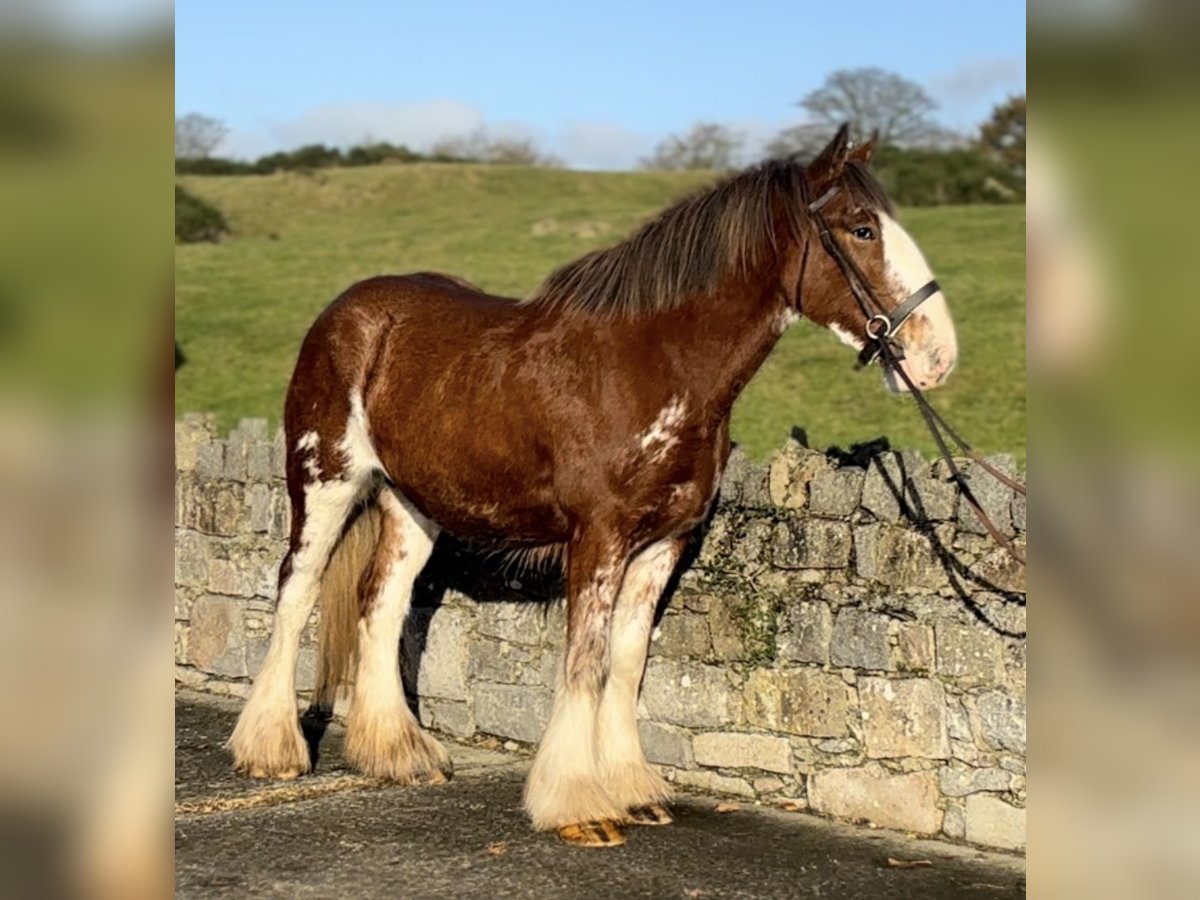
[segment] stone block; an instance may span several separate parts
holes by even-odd
[[[475,734],[475,717],[468,702],[444,700],[423,697],[420,701],[420,720],[425,727],[461,738],[469,738]]]
[[[187,662],[208,674],[230,677],[245,677],[250,674],[248,670],[243,615],[241,604],[229,598],[205,595],[196,600],[192,607],[188,639]]]
[[[961,840],[965,838],[965,813],[962,808],[955,806],[946,806],[943,822],[943,834],[954,840]]]
[[[960,797],[982,792],[1001,792],[1010,790],[1013,786],[1014,774],[997,767],[978,768],[959,765],[944,766],[939,772],[939,787],[942,794],[949,797]]]
[[[213,480],[221,477],[224,466],[225,443],[221,441],[210,441],[198,445],[196,449],[195,474],[197,478],[204,480]]]
[[[541,653],[535,648],[489,639],[478,639],[471,644],[469,658],[469,677],[473,680],[479,680],[505,684],[543,684]]]
[[[424,638],[424,645],[420,652],[417,684],[419,696],[448,700],[465,701],[468,697],[468,673],[472,643],[470,639],[471,617],[465,610],[439,606],[433,613]],[[415,652],[416,648],[408,645],[405,653]]]
[[[962,471],[972,492],[986,514],[1001,533],[1007,535],[1013,535],[1012,504],[1015,492],[986,472],[975,463],[970,463]],[[959,496],[958,523],[962,530],[978,534],[987,534],[986,529],[964,496]],[[1016,476],[1016,467],[1011,455],[987,457],[989,463],[1006,475]]]
[[[781,625],[777,637],[779,658],[784,660],[825,665],[829,663],[833,621],[832,614],[828,605],[822,602],[803,601],[790,603],[784,610]]]
[[[977,794],[967,797],[965,808],[965,839],[972,843],[1010,850],[1024,850],[1026,846],[1026,810],[1011,805],[996,797],[984,794]]]
[[[995,750],[1007,750],[1024,756],[1026,752],[1026,737],[1027,721],[1026,702],[1024,698],[1010,695],[1000,691],[982,693],[973,700],[980,735],[986,745]]]
[[[848,717],[851,706],[851,690],[838,675],[814,669],[769,669],[759,668],[751,672],[745,687],[746,720],[751,724],[772,731],[814,737],[839,737],[848,734]]]
[[[281,425],[272,437],[271,444],[271,475],[277,479],[284,479],[286,475],[286,463],[287,457],[286,438]]]
[[[702,617],[692,615],[691,620],[697,623],[694,630],[699,631],[707,626],[707,636],[711,637],[711,645],[712,655],[718,660],[723,662],[744,660],[748,657],[745,623],[734,601],[728,598],[714,600],[710,611]]]
[[[749,462],[742,448],[734,446],[732,449],[723,472],[719,489],[719,503],[723,507],[740,505],[742,498],[742,485]]]
[[[193,531],[178,531],[175,537],[175,584],[183,587],[202,588],[206,585],[208,576],[208,537]]]
[[[950,756],[944,689],[939,682],[929,679],[892,679],[868,677],[859,680],[858,689],[868,758],[899,758],[910,757],[944,759]]]
[[[1011,513],[1014,529],[1018,533],[1027,531],[1027,496],[1014,492]]]
[[[901,512],[900,498],[903,494],[903,477],[898,456],[893,453],[882,453],[871,460],[866,472],[862,490],[861,507],[882,522],[895,523],[899,521]]]
[[[473,687],[475,702],[475,720],[478,731],[533,744],[538,742],[549,718],[552,702],[552,693],[545,689],[532,687],[475,683]]]
[[[736,721],[740,708],[739,698],[734,693],[724,669],[714,666],[654,658],[647,665],[642,687],[641,702],[648,718],[657,722],[689,727],[713,727],[727,725]]]
[[[271,462],[271,446],[265,439],[251,444],[247,450],[247,479],[254,482],[265,483],[270,481],[273,477]]]
[[[247,511],[248,524],[251,531],[258,533],[266,533],[270,531],[271,523],[271,489],[266,483],[251,483],[246,486],[244,494],[244,501]]]
[[[690,733],[683,729],[643,719],[638,721],[638,730],[643,752],[647,760],[654,763],[683,768],[691,767],[694,762]]]
[[[937,806],[938,797],[935,777],[933,772],[891,773],[876,763],[858,768],[835,768],[816,772],[809,779],[808,798],[811,808],[820,813],[858,822],[863,821],[881,827],[932,835],[941,831],[943,814]]]
[[[931,627],[917,623],[905,622],[897,624],[896,643],[892,649],[892,669],[904,672],[925,672],[932,671],[936,664],[934,631]]]
[[[791,748],[787,739],[768,735],[726,732],[711,732],[696,735],[693,740],[694,759],[698,764],[712,767],[738,769],[744,768],[757,769],[789,775],[793,770]]]
[[[248,447],[246,435],[239,428],[235,428],[230,434],[226,442],[222,477],[228,481],[245,482],[247,473],[247,459]]]
[[[708,656],[710,651],[709,625],[704,617],[687,613],[672,612],[664,615],[654,631],[650,647],[651,654],[675,659],[688,658],[702,659]]]
[[[844,608],[838,612],[832,631],[830,659],[833,665],[868,670],[887,670],[890,656],[890,641],[889,636],[891,620],[885,616],[854,608]]]
[[[983,555],[973,567],[973,574],[981,582],[989,585],[1000,591],[1006,591],[1025,594],[1027,590],[1027,574],[1026,567],[1003,547],[993,547]],[[1019,536],[1013,543],[1019,553],[1026,555],[1025,539]]]
[[[877,523],[857,527],[854,532],[855,553],[858,573],[861,577],[894,587],[940,588],[947,583],[945,568],[937,556],[928,536],[902,527]]]
[[[772,537],[772,561],[777,567],[787,569],[832,568],[844,568],[849,562],[852,546],[852,539],[849,525],[843,522],[825,519],[810,518],[790,523],[780,523],[775,527]]]
[[[211,487],[211,500],[213,511],[213,533],[225,536],[237,536],[240,530],[244,506],[241,485],[218,484]]]
[[[714,772],[702,770],[696,771],[680,770],[675,773],[675,783],[680,786],[720,795],[731,795],[749,798],[755,797],[753,787],[743,779],[734,777],[724,776]]]
[[[829,469],[817,472],[809,485],[809,509],[815,516],[848,517],[860,506],[866,473],[863,469],[848,466],[837,469]]]
[[[740,492],[742,507],[749,509],[769,509],[772,505],[768,482],[768,470],[763,466],[747,463],[743,471]]]
[[[809,484],[816,474],[831,468],[830,460],[822,453],[805,448],[793,439],[789,439],[785,446],[773,456],[768,471],[768,488],[772,504],[777,507],[795,509],[803,508],[807,502]]]
[[[959,680],[964,685],[993,685],[1001,682],[1004,678],[1003,643],[1001,638],[981,623],[965,624],[943,620],[935,624],[937,659],[937,670],[941,675]]]
[[[534,645],[540,642],[546,629],[545,620],[546,609],[544,604],[532,603],[487,602],[479,604],[477,630],[480,635],[496,638],[518,644]]]

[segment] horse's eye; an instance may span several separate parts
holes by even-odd
[[[875,233],[872,228],[864,226],[854,229],[853,234],[857,239],[867,241],[875,239]]]

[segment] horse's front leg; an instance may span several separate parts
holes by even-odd
[[[647,763],[642,750],[636,724],[636,708],[639,684],[644,670],[655,609],[682,553],[685,538],[668,538],[642,550],[630,563],[617,601],[612,624],[610,670],[603,692],[598,717],[597,745],[602,779],[609,793],[626,811],[626,821],[635,824],[659,825],[671,823],[671,817],[661,805],[670,796],[670,788],[658,772]]]
[[[557,831],[568,842],[583,846],[614,846],[625,842],[619,823],[626,810],[606,789],[600,770],[596,744],[597,715],[608,666],[609,638],[613,610],[627,565],[627,545],[612,531],[593,529],[572,542],[568,551],[567,578],[567,640],[554,705],[526,786],[525,805],[536,829]]]

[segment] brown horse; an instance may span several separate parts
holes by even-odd
[[[634,713],[655,607],[691,534],[711,507],[730,450],[729,423],[733,403],[789,325],[805,316],[862,350],[873,333],[846,280],[846,260],[893,310],[932,276],[868,169],[872,144],[851,149],[844,129],[812,164],[769,161],[674,205],[624,242],[563,266],[524,302],[489,295],[460,280],[435,274],[372,278],[353,286],[321,313],[303,343],[286,400],[287,480],[292,509],[290,546],[281,568],[272,643],[230,742],[238,769],[258,777],[291,778],[310,769],[310,756],[296,718],[295,671],[300,635],[319,596],[323,603],[320,701],[354,675],[344,751],[362,772],[404,783],[443,781],[449,774],[448,755],[419,725],[405,703],[397,654],[414,584],[441,529],[470,540],[561,556],[567,581],[567,642],[553,710],[529,777],[524,802],[534,824],[582,845],[622,843],[621,823],[667,823],[668,785],[642,756]],[[943,299],[936,294],[896,328],[907,374],[922,388],[939,385],[956,362],[955,336]],[[838,242],[840,265],[818,239],[817,221]]]

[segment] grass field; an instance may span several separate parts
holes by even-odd
[[[349,284],[368,275],[432,269],[461,275],[498,294],[525,296],[557,265],[621,238],[658,209],[712,178],[692,173],[594,173],[495,167],[417,165],[377,167],[255,177],[197,177],[180,179],[188,189],[221,207],[235,233],[221,244],[178,246],[176,253],[176,336],[190,361],[176,376],[176,411],[214,411],[225,429],[247,415],[279,420],[283,396],[300,341],[317,313]],[[959,333],[960,359],[957,371],[934,398],[940,410],[983,450],[1025,456],[1025,208],[973,206],[906,210],[900,216],[926,254],[947,295]],[[909,400],[885,393],[878,372],[854,372],[852,352],[825,330],[801,323],[786,335],[734,409],[733,437],[754,456],[763,457],[785,440],[794,425],[806,429],[812,447],[842,446],[885,437],[896,447],[934,448]]]

